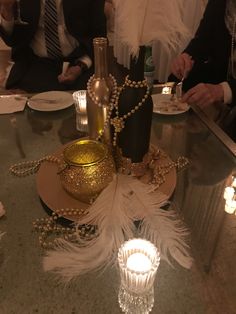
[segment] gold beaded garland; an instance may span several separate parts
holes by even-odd
[[[128,86],[136,88],[145,87],[147,86],[147,82],[146,79],[145,79],[141,81],[134,81],[130,80],[128,74],[125,79],[125,85]]]
[[[125,120],[136,112],[146,101],[150,93],[150,90],[147,84],[147,83],[146,79],[142,81],[133,81],[129,80],[129,76],[126,76],[125,81],[125,82],[119,89],[116,96],[116,99],[114,103],[115,112],[116,116],[110,120],[111,125],[113,125],[114,129],[113,142],[113,146],[116,146],[117,142],[117,135],[124,129],[125,125]],[[119,115],[118,104],[120,94],[125,87],[125,86],[137,88],[146,87],[146,92],[141,101],[136,105],[129,112],[122,116]]]
[[[55,212],[52,212],[52,216],[39,219],[40,218],[36,219],[33,223],[33,227],[35,231],[39,233],[38,241],[40,246],[45,249],[52,248],[57,244],[57,240],[62,237],[66,240],[70,241],[75,242],[80,238],[87,240],[89,240],[96,236],[96,226],[92,225],[85,225],[68,227],[64,227],[58,223],[58,219],[62,217],[69,217],[73,218],[75,216],[79,217],[86,214],[86,209],[71,209],[65,208],[67,209],[60,209]]]
[[[131,159],[122,156],[122,153],[119,149],[117,152],[117,165],[120,172],[127,175],[133,175],[131,176],[141,177],[150,170],[151,174],[150,181],[147,183],[155,185],[155,188],[159,188],[166,180],[166,175],[175,167],[177,171],[183,168],[188,165],[189,161],[186,157],[180,156],[175,162],[173,161],[168,162],[162,165],[158,165],[157,160],[163,160],[167,158],[167,155],[163,151],[152,145],[151,145],[148,152],[144,157],[142,162],[136,163],[132,163]]]
[[[49,155],[37,160],[23,162],[16,164],[12,165],[9,169],[10,172],[14,175],[19,177],[23,177],[36,173],[39,169],[40,165],[45,161],[56,163],[59,163],[60,161],[57,157],[52,155]]]
[[[102,104],[99,103],[96,99],[95,94],[92,89],[91,85],[95,77],[95,75],[92,75],[89,79],[87,84],[87,88],[88,94],[89,96],[92,100],[97,106],[101,106]],[[117,83],[115,78],[110,74],[109,75],[110,80],[111,78],[112,84],[112,88],[110,100],[110,104],[108,105],[112,105],[115,100],[117,91]]]

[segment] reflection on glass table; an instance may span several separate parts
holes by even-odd
[[[77,131],[74,106],[57,112],[37,112],[27,108],[22,112],[6,115],[0,115],[0,178],[1,182],[0,199],[6,211],[6,215],[0,219],[0,231],[5,232],[0,241],[0,274],[1,292],[0,313],[6,314],[15,313],[55,313],[60,314],[75,313],[92,314],[121,313],[118,298],[120,283],[119,271],[116,265],[101,271],[88,273],[75,280],[65,287],[57,281],[53,275],[43,271],[42,264],[44,249],[39,246],[39,234],[34,231],[32,223],[36,220],[49,217],[42,207],[37,192],[34,175],[19,179],[11,176],[8,170],[13,164],[25,161],[36,160],[57,150],[62,145],[84,135]],[[235,241],[236,216],[227,214],[224,210],[224,191],[228,178],[235,170],[235,157],[199,118],[192,109],[182,115],[174,116],[153,115],[152,134],[152,143],[164,150],[174,161],[180,156],[187,156],[190,161],[188,168],[180,171],[177,176],[177,184],[171,199],[189,230],[188,238],[195,264],[190,270],[184,269],[174,262],[172,266],[162,259],[154,282],[155,300],[152,312],[156,314],[175,313],[195,313],[199,314],[212,313],[235,313],[236,302],[232,292],[236,286],[235,264],[236,260]],[[14,118],[24,155],[23,157],[16,142],[15,130],[11,122]]]

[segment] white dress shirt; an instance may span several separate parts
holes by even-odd
[[[57,9],[58,17],[58,32],[61,49],[62,55],[65,57],[69,55],[75,48],[79,46],[79,44],[77,40],[69,34],[66,28],[64,17],[62,4],[62,0],[56,0]],[[40,57],[48,57],[47,52],[45,40],[44,21],[44,12],[45,0],[41,0],[41,8],[38,28],[32,41],[30,45],[35,54]],[[2,16],[1,19],[1,25],[9,35],[13,31],[14,25],[14,20],[10,21],[6,21]],[[92,65],[92,61],[88,55],[83,56],[78,59],[86,64],[89,69]]]

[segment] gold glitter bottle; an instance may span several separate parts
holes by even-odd
[[[111,109],[111,104],[114,99],[117,87],[116,82],[112,75],[108,74],[107,57],[107,38],[102,37],[98,37],[93,39],[94,51],[95,74],[89,79],[87,88],[88,92],[87,109],[89,129],[89,137],[92,139],[100,139],[102,136],[106,143],[110,142],[110,135],[109,124],[108,122]]]

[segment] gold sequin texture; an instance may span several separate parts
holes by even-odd
[[[63,188],[71,195],[82,202],[91,203],[102,190],[112,181],[115,170],[115,165],[112,157],[107,147],[103,144],[99,142],[90,140],[81,140],[65,148],[63,165],[59,165],[62,170],[59,174]]]

